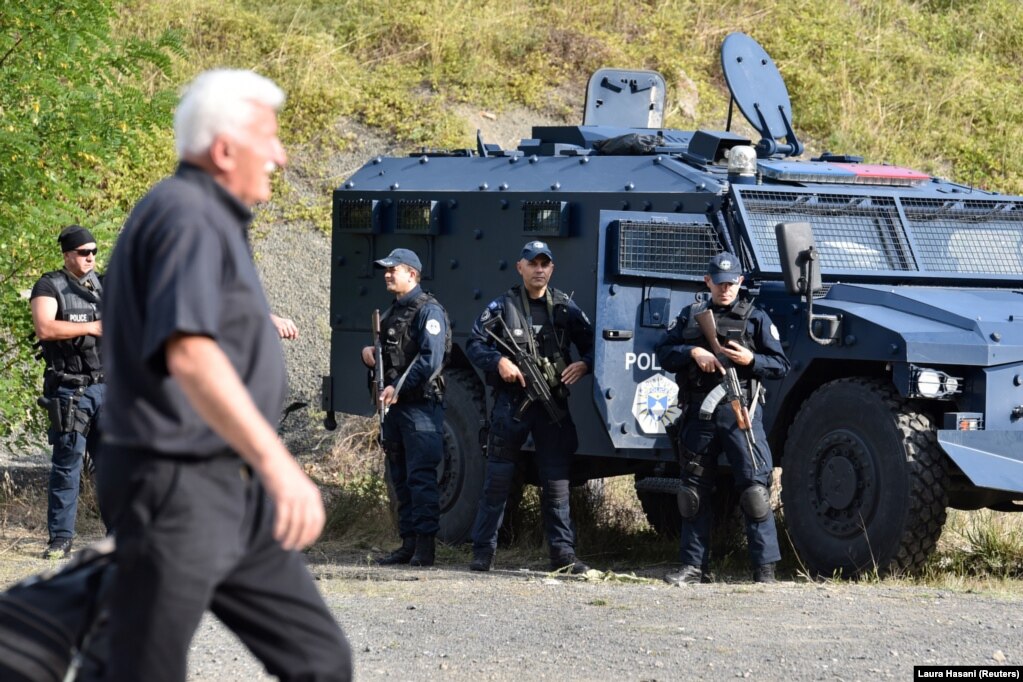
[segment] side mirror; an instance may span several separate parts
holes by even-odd
[[[811,265],[811,261],[818,260],[810,224],[806,222],[795,222],[793,223],[778,223],[775,227],[776,241],[786,288],[790,294],[799,295],[809,294],[822,288],[819,261]]]

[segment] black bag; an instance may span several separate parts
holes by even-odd
[[[112,536],[78,551],[65,566],[29,577],[0,594],[0,680],[19,682],[62,682],[74,660],[76,667],[92,639],[114,571],[114,541]]]

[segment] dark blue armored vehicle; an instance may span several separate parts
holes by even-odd
[[[594,373],[572,389],[571,408],[580,435],[578,480],[632,473],[650,523],[668,531],[679,522],[673,495],[679,468],[664,429],[678,413],[676,386],[656,362],[653,347],[677,312],[699,295],[707,259],[724,249],[740,256],[750,288],[779,329],[793,371],[767,387],[765,424],[781,473],[784,523],[807,570],[819,574],[909,570],[919,567],[933,550],[949,508],[1023,510],[1023,197],[1003,196],[894,166],[865,164],[857,157],[830,154],[802,161],[787,91],[774,63],[758,43],[743,34],[727,37],[720,56],[733,101],[762,139],[714,130],[682,131],[663,128],[664,80],[654,72],[601,69],[589,82],[583,126],[537,127],[514,151],[477,141],[477,148],[373,159],[334,192],[330,375],[324,378],[324,410],[368,413],[359,349],[368,343],[371,312],[387,297],[372,263],[400,245],[422,256],[424,285],[448,308],[456,339],[447,376],[446,456],[442,466],[442,538],[464,540],[473,520],[484,468],[480,434],[487,414],[483,384],[462,351],[472,322],[488,302],[518,280],[514,265],[523,242],[535,237],[550,242],[557,264],[552,284],[569,293],[594,321],[597,345]]]

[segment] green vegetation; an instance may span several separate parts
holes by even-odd
[[[49,3],[34,0],[20,3],[4,1],[0,19],[0,267],[0,435],[31,419],[38,365],[31,358],[29,306],[20,294],[41,272],[60,265],[55,239],[59,227],[75,221],[91,226],[104,247],[110,244],[123,218],[116,193],[103,186],[110,168],[121,162],[143,163],[139,141],[168,124],[173,100],[166,91],[151,96],[141,91],[139,78],[148,70],[170,72],[170,54],[178,48],[174,34],[162,33],[150,41],[133,38],[117,41],[111,39],[111,23],[117,16],[108,3],[101,0],[72,0]]]

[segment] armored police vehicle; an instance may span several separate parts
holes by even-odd
[[[781,475],[784,522],[803,563],[816,574],[911,570],[925,562],[941,532],[947,508],[1020,510],[1023,483],[1023,197],[1004,196],[906,169],[832,153],[802,161],[787,90],[770,56],[750,37],[734,33],[725,39],[720,57],[733,102],[761,137],[758,141],[730,131],[663,129],[665,81],[655,72],[603,69],[590,78],[582,126],[538,127],[514,151],[477,140],[475,149],[424,152],[404,158],[374,158],[334,192],[330,375],[324,378],[323,408],[328,412],[368,413],[359,349],[369,341],[370,315],[386,295],[372,262],[399,246],[415,249],[424,261],[423,283],[449,310],[455,342],[447,377],[446,456],[442,466],[442,538],[456,542],[468,536],[485,470],[480,434],[487,414],[483,383],[462,352],[468,333],[486,303],[519,280],[514,265],[524,241],[546,240],[554,253],[554,285],[569,293],[595,323],[596,357],[593,375],[571,388],[570,407],[580,435],[578,480],[634,473],[644,510],[656,528],[668,530],[679,522],[674,495],[679,467],[664,429],[678,414],[676,385],[658,365],[652,348],[676,314],[699,294],[708,258],[726,249],[740,257],[752,292],[778,328],[793,371],[768,386],[763,418]]]

